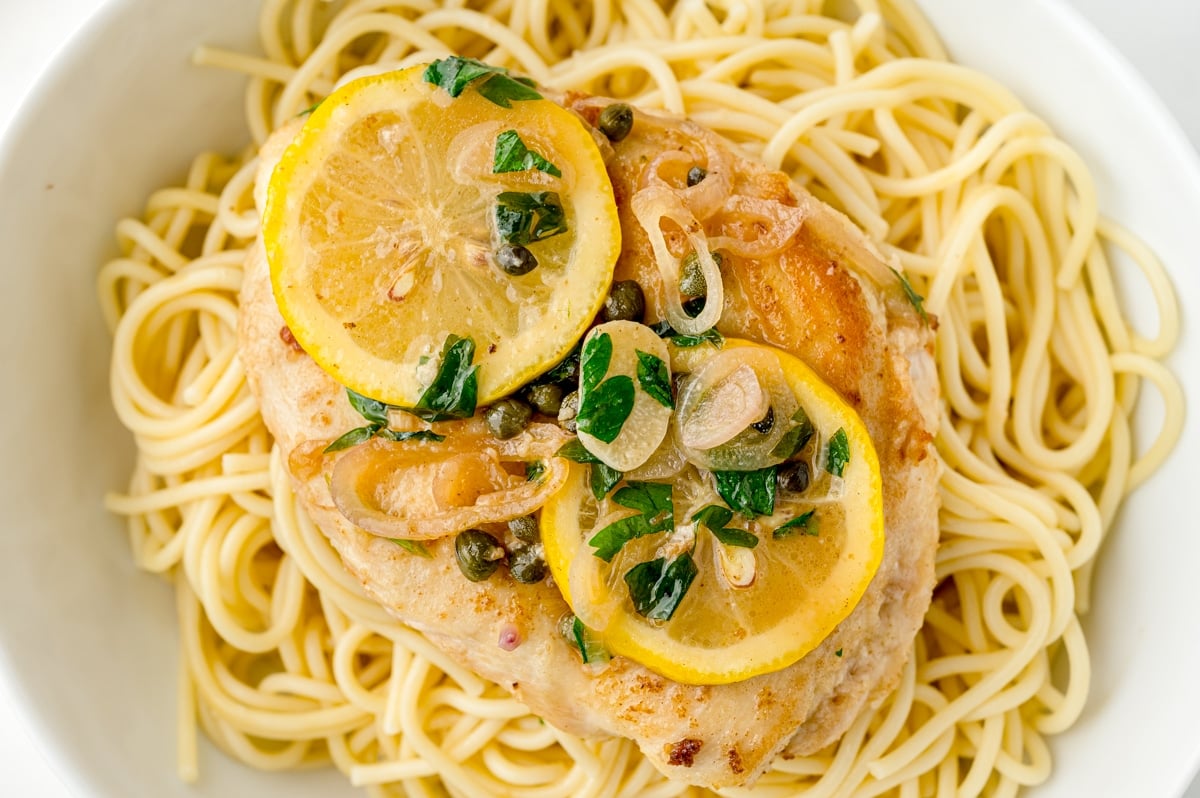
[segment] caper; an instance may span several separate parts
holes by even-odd
[[[686,255],[682,263],[679,290],[682,295],[688,297],[704,297],[707,293],[707,283],[702,270],[698,254],[694,251]],[[723,258],[719,252],[711,252],[711,256],[719,270],[723,264]]]
[[[560,410],[563,397],[563,389],[552,382],[532,385],[526,392],[526,399],[538,413],[546,415],[556,416]]]
[[[698,166],[694,166],[687,171],[686,184],[689,187],[693,187],[703,181],[707,176],[707,171],[705,168]]]
[[[614,103],[604,108],[599,115],[597,126],[602,133],[612,142],[618,142],[627,137],[632,127],[634,119],[633,110],[627,103]]]
[[[686,315],[690,318],[695,318],[702,313],[706,305],[706,296],[699,296],[687,300],[683,304],[683,309]]]
[[[576,418],[578,414],[579,406],[580,401],[578,391],[572,391],[563,398],[558,416],[559,425],[565,430],[570,433],[575,433],[577,430]]]
[[[531,545],[514,546],[510,553],[509,566],[511,575],[517,582],[525,584],[532,584],[540,582],[547,576],[548,569],[540,550],[541,546]]]
[[[614,282],[604,303],[603,315],[606,321],[615,321],[619,320],[641,322],[645,311],[645,299],[641,286],[634,279]]]
[[[455,554],[460,569],[466,578],[474,582],[484,581],[494,573],[505,556],[505,551],[499,540],[485,531],[478,529],[469,529],[457,534],[455,541]]]
[[[534,516],[522,516],[509,520],[508,525],[509,531],[519,540],[525,543],[530,544],[536,543],[540,541],[540,533],[538,521]]]
[[[761,434],[766,435],[772,430],[775,421],[774,412],[772,407],[768,407],[767,411],[763,418],[757,422],[753,423],[751,427]]]
[[[538,264],[536,257],[524,246],[505,243],[497,249],[494,256],[497,266],[507,274],[513,276],[519,276],[527,274],[536,268]]]
[[[510,439],[521,433],[529,424],[532,414],[532,410],[528,404],[517,399],[508,398],[500,401],[491,406],[485,413],[485,423],[494,437],[503,440]]]
[[[808,489],[810,481],[810,474],[808,464],[803,461],[794,461],[780,467],[777,473],[777,485],[780,492],[795,493],[802,493]]]

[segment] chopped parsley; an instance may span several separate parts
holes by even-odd
[[[397,538],[388,538],[393,542],[406,551],[411,554],[427,558],[432,558],[432,554],[422,542],[413,540]]]
[[[911,284],[904,275],[894,268],[890,268],[892,272],[900,282],[903,291],[910,302],[917,311],[924,323],[928,325],[929,319],[927,313],[923,306],[924,297],[916,293]]]
[[[613,349],[611,336],[607,333],[601,333],[589,338],[583,347],[580,357],[580,389],[587,392],[597,387],[610,367]]]
[[[797,533],[812,536],[818,536],[818,531],[814,522],[815,510],[810,510],[792,519],[773,530],[772,535],[774,539],[783,539]]]
[[[605,443],[614,441],[633,409],[635,393],[632,377],[620,375],[604,380],[612,359],[612,339],[608,333],[601,333],[587,340],[582,350],[580,365],[580,405],[576,420],[578,430],[584,432]]]
[[[669,409],[675,407],[671,391],[669,371],[665,362],[656,356],[639,350],[635,350],[637,359],[637,378],[642,390],[663,406]]]
[[[800,407],[791,418],[793,425],[783,436],[771,451],[772,456],[787,460],[793,457],[805,447],[814,434],[815,429],[804,408]]]
[[[583,464],[590,464],[590,488],[597,501],[601,500],[619,483],[623,476],[622,472],[607,465],[587,449],[577,437],[565,443],[556,453],[557,456]]]
[[[571,621],[567,631],[568,639],[579,652],[584,663],[601,662],[606,662],[610,660],[611,656],[596,633],[588,627],[576,616]]]
[[[562,177],[561,170],[537,152],[529,149],[515,129],[510,129],[500,133],[496,139],[493,166],[493,173],[502,173],[538,170],[556,177]]]
[[[550,191],[534,192],[522,192],[506,191],[497,195],[494,215],[498,235],[507,243],[524,246],[568,231],[565,212],[558,194]]]
[[[698,572],[697,566],[690,554],[684,553],[668,561],[661,557],[634,566],[624,576],[635,610],[647,619],[661,621],[670,620],[687,592]]]
[[[724,338],[714,327],[695,335],[688,335],[677,333],[669,323],[664,320],[650,327],[659,337],[664,338],[677,347],[682,348],[692,348],[705,343],[710,343],[718,348],[723,346]]]
[[[612,500],[618,505],[635,510],[637,514],[620,519],[598,531],[588,542],[595,550],[594,555],[608,563],[631,540],[651,534],[672,530],[674,526],[674,510],[672,496],[672,486],[668,483],[638,482],[634,481],[616,491]]]
[[[734,528],[728,526],[733,517],[733,513],[730,509],[717,505],[707,505],[691,516],[693,521],[709,529],[723,545],[750,548],[755,548],[759,542],[758,537],[745,530]]]
[[[433,380],[423,393],[414,408],[406,408],[407,411],[428,421],[468,418],[475,413],[477,398],[477,366],[471,365],[475,350],[475,344],[472,338],[462,338],[450,333],[446,339],[441,353],[437,372]]]
[[[776,493],[777,465],[752,471],[713,471],[717,492],[732,509],[750,517],[770,515],[774,512]]]
[[[479,81],[475,87],[479,94],[495,104],[508,109],[513,101],[536,100],[543,98],[533,87],[533,80],[510,76],[508,69],[485,64],[475,59],[451,56],[429,64],[424,73],[424,80],[443,89],[452,97],[459,97],[468,85]]]
[[[346,389],[350,405],[370,423],[365,426],[352,429],[335,440],[324,449],[324,453],[337,452],[364,443],[374,437],[379,437],[398,442],[409,440],[423,440],[437,442],[444,440],[443,436],[428,430],[398,432],[388,428],[388,415],[389,405],[380,401],[366,397],[350,389]]]
[[[542,479],[546,471],[546,465],[540,460],[528,462],[525,465],[526,481],[537,481]]]
[[[829,441],[827,447],[827,453],[825,467],[829,473],[839,477],[843,476],[845,466],[849,460],[850,456],[848,436],[843,427],[839,428]]]

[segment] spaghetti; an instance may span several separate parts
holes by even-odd
[[[911,278],[938,319],[937,359],[944,401],[937,446],[945,463],[936,592],[898,689],[879,707],[863,713],[837,745],[814,756],[778,760],[754,787],[724,793],[755,796],[1010,795],[1047,777],[1052,766],[1045,738],[1072,725],[1086,698],[1090,664],[1079,617],[1086,610],[1091,563],[1123,497],[1162,464],[1182,427],[1183,397],[1161,360],[1179,335],[1170,283],[1148,248],[1099,214],[1090,176],[1077,155],[995,81],[948,62],[935,34],[909,0],[859,0],[829,16],[820,0],[678,2],[522,0],[437,5],[430,0],[265,0],[260,23],[263,57],[202,48],[196,62],[247,72],[246,115],[256,144],[346,79],[456,53],[511,67],[555,89],[584,91],[687,114],[851,216]],[[237,297],[245,251],[259,231],[253,199],[254,148],[237,158],[199,155],[182,186],[153,193],[141,220],[125,219],[116,228],[124,254],[99,272],[100,298],[113,335],[112,396],[118,415],[135,436],[139,455],[127,494],[109,497],[110,509],[125,516],[138,566],[174,580],[180,629],[179,753],[182,778],[197,778],[196,725],[229,754],[264,770],[331,762],[373,795],[672,796],[702,792],[664,779],[627,740],[581,741],[542,723],[503,690],[463,669],[364,595],[317,528],[298,510],[280,459],[250,397],[237,356]],[[1110,260],[1118,250],[1139,265],[1158,303],[1159,330],[1154,338],[1139,336],[1119,308]],[[1135,453],[1130,418],[1147,381],[1164,397],[1161,431],[1143,454]]]

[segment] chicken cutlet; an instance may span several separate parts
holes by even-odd
[[[710,241],[723,241],[724,307],[717,327],[723,334],[771,344],[800,357],[858,412],[873,440],[882,473],[886,539],[881,566],[855,608],[820,645],[791,666],[726,685],[691,685],[672,681],[620,655],[601,670],[586,666],[562,638],[558,626],[571,611],[552,580],[520,585],[509,578],[467,582],[456,563],[452,536],[428,541],[429,558],[417,557],[351,523],[333,501],[325,472],[313,466],[313,454],[361,422],[341,386],[291,342],[274,299],[263,242],[254,244],[247,259],[241,299],[241,357],[263,417],[286,459],[300,503],[339,553],[346,568],[382,606],[471,670],[502,685],[550,724],[582,736],[617,735],[633,739],[654,765],[673,779],[713,788],[752,783],[782,751],[805,755],[835,742],[865,707],[880,702],[895,687],[929,603],[934,578],[940,463],[934,448],[938,391],[931,324],[914,306],[870,242],[850,221],[786,178],[739,154],[732,145],[694,122],[637,110],[630,133],[616,144],[600,140],[620,217],[623,244],[614,279],[637,281],[645,290],[647,323],[664,318],[669,298],[630,198],[653,182],[680,182],[682,164],[704,164],[707,184],[692,206]],[[279,130],[263,147],[257,189],[259,203],[272,170],[299,124]],[[561,101],[593,125],[606,101],[568,96]],[[454,473],[431,472],[420,495],[433,496]],[[541,425],[546,448],[567,439]]]

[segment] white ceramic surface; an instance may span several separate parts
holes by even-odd
[[[110,250],[112,221],[138,209],[148,190],[183,172],[189,155],[203,146],[230,150],[242,142],[239,79],[190,67],[186,56],[197,43],[247,44],[253,39],[253,3],[240,0],[128,0],[107,4],[84,28],[45,76],[0,143],[0,239],[5,245],[0,310],[4,333],[0,357],[8,390],[0,392],[1,507],[6,509],[0,536],[0,675],[69,791],[81,796],[352,796],[335,774],[263,775],[248,770],[205,748],[199,788],[178,785],[174,771],[174,635],[169,591],[130,566],[119,525],[100,511],[99,496],[124,480],[132,449],[107,405],[107,340],[93,298],[94,269]],[[1200,638],[1194,633],[1200,595],[1192,588],[1200,548],[1197,515],[1185,501],[1200,465],[1200,437],[1193,422],[1167,469],[1129,502],[1099,566],[1095,613],[1087,620],[1095,657],[1092,700],[1078,727],[1055,741],[1056,775],[1034,798],[1134,795],[1168,798],[1182,794],[1200,752]],[[1105,210],[1138,230],[1171,266],[1185,309],[1200,309],[1200,290],[1192,232],[1200,219],[1200,171],[1194,151],[1136,79],[1056,0],[923,0],[958,58],[1001,77],[1077,145],[1096,171]],[[1171,364],[1185,379],[1194,415],[1200,407],[1200,340],[1190,328]],[[71,1],[65,6],[95,8],[98,2]]]

